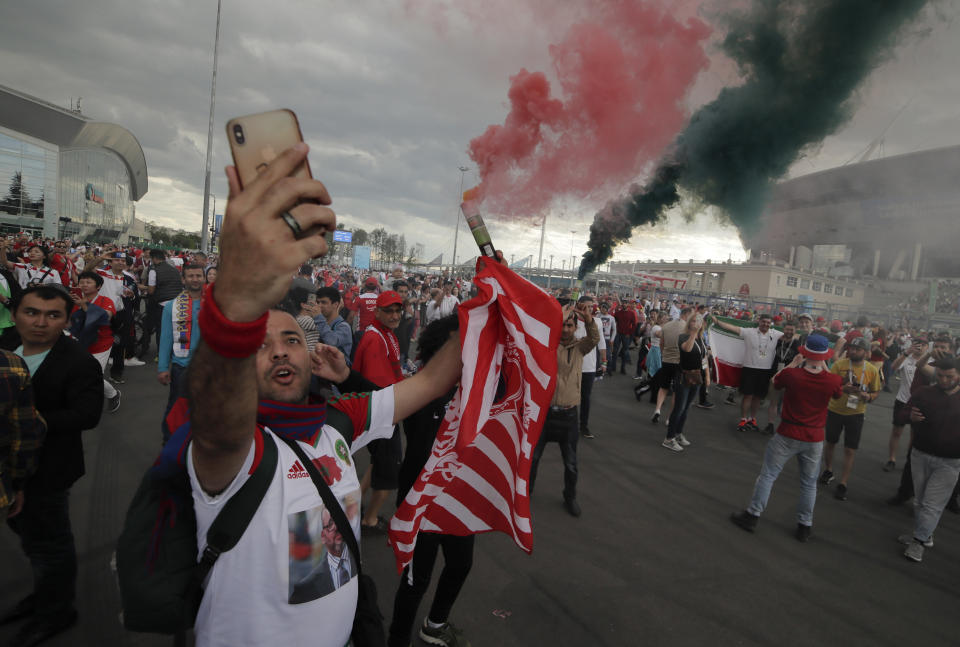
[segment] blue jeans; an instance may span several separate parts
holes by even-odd
[[[760,474],[756,481],[752,498],[747,510],[751,515],[760,516],[767,505],[773,484],[779,475],[783,467],[791,457],[796,456],[800,473],[800,487],[801,493],[797,509],[797,519],[800,524],[812,526],[818,472],[824,442],[808,442],[786,437],[776,432],[767,444]]]
[[[631,335],[618,333],[614,339],[613,350],[610,361],[610,373],[615,372],[618,356],[621,360],[621,372],[625,372],[627,367],[630,362],[629,347],[632,339]]]
[[[55,621],[73,610],[77,575],[77,559],[69,515],[69,489],[46,492],[34,492],[28,487],[25,493],[24,507],[19,515],[8,521],[9,526],[19,536],[22,549],[29,560],[33,571],[33,604],[35,608],[34,617],[39,621]]]
[[[683,429],[689,408],[696,398],[699,392],[700,384],[690,386],[684,385],[684,375],[682,370],[678,370],[674,380],[674,405],[671,411],[669,418],[667,438],[673,438],[683,433]]]
[[[932,537],[945,507],[952,495],[960,473],[960,458],[944,458],[931,455],[914,448],[911,456],[915,501],[915,525],[913,536],[922,541],[927,541]]]

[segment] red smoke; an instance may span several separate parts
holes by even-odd
[[[510,111],[502,125],[491,125],[484,134],[470,141],[469,152],[480,173],[479,195],[494,212],[515,216],[532,215],[545,209],[556,196],[583,198],[621,188],[638,178],[647,163],[658,159],[686,121],[682,103],[690,86],[708,61],[702,46],[711,29],[699,19],[678,20],[657,3],[634,0],[611,0],[592,3],[589,19],[574,23],[560,44],[551,46],[550,53],[562,92],[555,98],[544,73],[522,70],[512,77],[509,91]]]

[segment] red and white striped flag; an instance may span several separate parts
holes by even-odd
[[[561,308],[555,299],[501,264],[482,257],[477,262],[477,296],[459,307],[460,331],[463,371],[459,388],[440,427],[429,460],[390,523],[389,539],[394,551],[399,573],[411,560],[419,530],[462,536],[497,530],[512,536],[517,544],[528,553],[532,551],[532,527],[529,510],[529,476],[533,449],[537,443],[556,382],[557,350],[561,328]],[[497,401],[498,385],[502,378],[505,388]]]

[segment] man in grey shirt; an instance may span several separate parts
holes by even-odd
[[[685,331],[687,321],[693,311],[693,307],[687,306],[680,310],[679,318],[664,324],[661,329],[662,341],[661,351],[662,355],[662,366],[654,377],[655,385],[659,390],[657,396],[656,408],[651,420],[653,423],[657,423],[661,416],[661,407],[667,396],[672,390],[672,385],[675,377],[679,371],[680,353],[678,340],[680,335]]]

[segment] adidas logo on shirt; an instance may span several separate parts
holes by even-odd
[[[289,479],[306,478],[310,478],[308,473],[298,460],[290,468],[287,473],[287,478]]]

